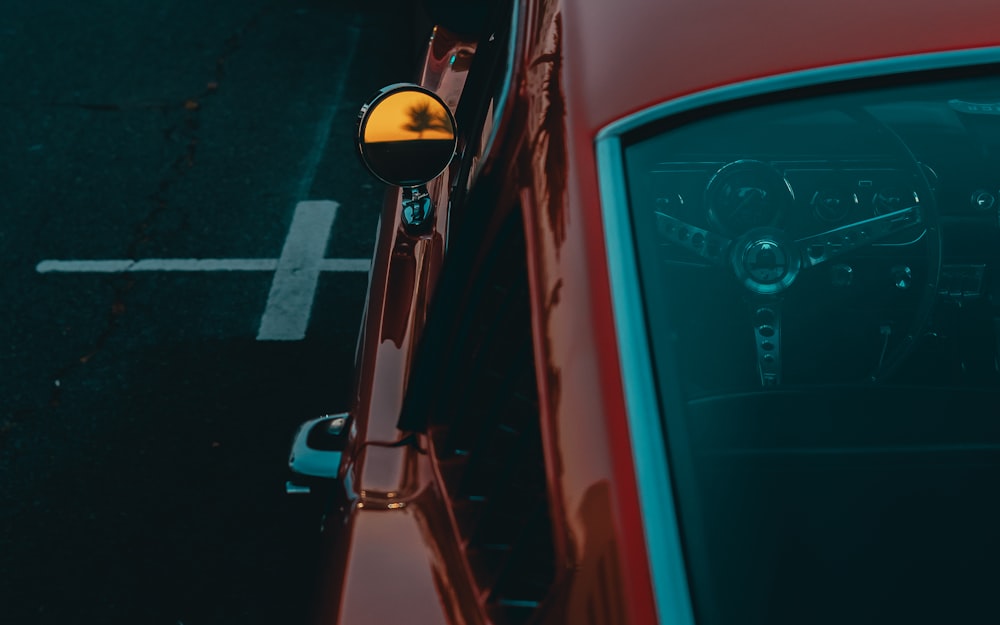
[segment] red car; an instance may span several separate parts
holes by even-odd
[[[294,440],[292,490],[332,486],[318,622],[343,624],[1000,623],[1000,212],[1000,7],[990,0],[719,3],[709,0],[582,2],[515,0],[493,3],[475,37],[436,28],[417,84],[383,89],[359,116],[358,149],[374,174],[394,186],[384,206],[356,359],[357,391],[347,412],[308,422]]]

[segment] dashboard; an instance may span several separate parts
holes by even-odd
[[[767,387],[795,383],[905,380],[918,383],[1000,378],[1000,241],[1000,107],[982,103],[1000,100],[1000,88],[993,80],[925,85],[777,103],[737,110],[672,127],[626,148],[628,178],[641,246],[656,252],[656,288],[670,291],[663,317],[675,330],[691,370],[713,383],[727,384],[741,376],[729,365],[744,358],[755,384]]]

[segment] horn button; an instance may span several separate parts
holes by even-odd
[[[796,279],[802,269],[801,256],[795,243],[784,238],[781,232],[775,229],[765,228],[752,230],[739,239],[733,247],[732,265],[737,277],[745,287],[757,294],[766,295],[780,293],[789,287]]]

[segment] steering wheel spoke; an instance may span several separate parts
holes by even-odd
[[[753,358],[761,388],[855,378],[866,383],[880,383],[898,372],[931,321],[937,301],[942,259],[942,219],[938,208],[934,172],[920,162],[902,138],[877,115],[895,115],[894,110],[861,102],[844,107],[838,98],[828,107],[820,97],[816,109],[786,125],[783,111],[758,117],[735,117],[719,136],[706,134],[696,123],[663,144],[639,142],[628,167],[652,168],[649,184],[638,187],[634,198],[653,212],[661,263],[652,276],[663,276],[663,287],[677,293],[679,326],[694,325],[691,342],[706,336],[721,343],[735,341],[732,351],[743,358],[736,368],[705,372],[718,375],[723,387],[748,382],[755,385],[749,358]],[[721,301],[726,309],[716,313],[726,324],[717,337],[697,327]],[[747,314],[753,329],[753,357],[747,348]],[[808,270],[829,261],[830,272]],[[873,319],[881,325],[879,337],[872,336]],[[744,132],[741,125],[752,119],[754,124]],[[863,201],[858,193],[873,193]]]
[[[781,327],[782,300],[777,298],[762,298],[751,302],[753,318],[753,326],[757,360],[757,367],[760,377],[762,387],[771,387],[780,385],[782,381],[782,363]]]
[[[663,241],[683,248],[719,267],[725,266],[728,261],[729,251],[732,245],[732,240],[724,236],[693,225],[660,211],[656,211],[657,226]]]
[[[802,251],[802,264],[806,267],[814,266],[850,252],[860,247],[871,244],[908,229],[924,224],[925,220],[919,205],[909,207],[829,230],[796,240],[796,244]]]

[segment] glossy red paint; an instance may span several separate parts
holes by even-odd
[[[630,0],[622,2],[577,2],[565,16],[567,100],[580,106],[571,115],[574,125],[593,134],[603,126],[627,114],[674,97],[754,78],[869,59],[878,59],[929,52],[992,46],[1000,44],[1000,35],[995,27],[1000,11],[991,0],[957,0],[948,2],[843,0],[835,2],[787,2],[779,0],[755,0],[737,5],[726,0]]]
[[[443,254],[448,211],[438,211],[434,229],[427,235],[413,236],[400,226],[401,193],[397,191],[386,195],[369,282],[369,293],[356,355],[357,389],[350,411],[353,417],[351,437],[342,470],[348,493],[343,512],[328,515],[338,525],[325,528],[328,544],[316,621],[323,623],[392,623],[404,619],[410,623],[475,623],[478,604],[461,581],[461,560],[448,536],[447,509],[441,501],[427,457],[409,445],[396,446],[403,435],[396,427],[414,351]],[[447,63],[452,55],[470,55],[476,46],[440,30],[430,42],[421,84],[437,92],[451,107],[459,100],[467,69]],[[438,206],[447,207],[448,175],[448,171],[428,186]]]
[[[690,0],[563,3],[559,0],[520,0],[510,98],[499,119],[498,140],[490,151],[475,155],[479,176],[504,182],[493,210],[500,214],[521,210],[524,220],[540,419],[556,565],[551,593],[531,623],[647,624],[657,621],[630,443],[611,300],[594,149],[595,136],[606,124],[648,106],[712,87],[773,74],[859,60],[1000,44],[996,8],[988,1],[954,0],[943,15],[939,4],[848,0],[836,3],[757,2],[738,6],[719,0]],[[410,434],[396,429],[415,355],[444,258],[452,220],[461,218],[466,207],[449,205],[454,167],[427,186],[438,208],[434,230],[417,237],[400,228],[400,192],[390,193],[384,205],[356,362],[358,384],[352,407],[354,429],[344,467],[349,499],[337,527],[327,527],[330,543],[320,623],[492,623],[485,596],[475,581],[434,453],[434,435],[414,434],[415,445],[394,446]],[[456,108],[477,46],[439,28],[431,40],[419,82]]]
[[[604,598],[601,611],[610,622],[649,623],[656,621],[650,585],[621,385],[599,213],[583,211],[574,164],[579,155],[589,153],[589,146],[576,146],[568,131],[570,103],[565,94],[564,8],[560,2],[538,3],[527,27],[522,85],[525,133],[530,141],[517,156],[521,201],[526,215],[536,334],[536,361],[546,365],[539,373],[543,426],[549,453],[549,476],[555,508],[554,518],[562,521],[561,554],[574,574],[565,576],[567,598],[554,622],[573,622],[594,617],[593,597]],[[611,571],[597,571],[602,559]],[[604,589],[598,583],[598,576],[605,575]]]
[[[399,227],[400,193],[387,195],[369,286],[369,297],[357,356],[358,392],[352,409],[354,428],[344,469],[349,498],[340,525],[326,528],[330,543],[318,622],[355,623],[393,622],[401,616],[395,606],[405,606],[405,619],[412,623],[490,623],[454,529],[454,513],[442,496],[433,460],[409,446],[393,446],[405,435],[395,428],[428,302],[443,256],[448,217],[448,173],[428,185],[439,211],[433,233],[415,238]],[[556,89],[526,103],[540,112],[533,135],[550,146],[554,160],[532,164],[523,160],[532,151],[527,139],[522,144],[500,145],[502,157],[490,159],[491,173],[517,181],[534,255],[545,260],[531,265],[533,301],[548,303],[532,316],[537,329],[536,354],[550,366],[539,372],[539,389],[545,404],[542,415],[558,557],[558,573],[548,622],[578,621],[597,606],[615,622],[644,622],[652,614],[641,537],[630,474],[628,446],[619,430],[624,425],[620,388],[602,383],[602,377],[614,380],[614,371],[597,368],[611,335],[610,317],[596,334],[587,329],[591,307],[588,270],[579,262],[585,246],[570,245],[571,255],[554,264],[568,233],[564,187],[546,188],[556,168],[565,168],[565,140],[561,133],[561,95]],[[448,61],[472,54],[476,46],[439,29],[430,44],[421,82],[454,107],[462,90],[468,65]],[[503,118],[501,131],[522,132],[512,112]],[[561,394],[562,385],[594,389],[594,394]],[[577,333],[604,339],[605,345],[572,340]],[[619,449],[617,467],[607,449],[609,439]],[[517,210],[517,194],[497,211]],[[545,56],[548,40],[526,52]],[[419,447],[433,449],[433,438],[420,435]],[[636,611],[636,590],[648,607]],[[638,585],[628,578],[628,567],[639,573]],[[548,14],[546,27],[550,35],[556,14]],[[547,206],[541,214],[535,210],[539,199]],[[549,66],[548,76],[558,76],[558,67]],[[575,351],[576,359],[567,359],[566,350]],[[602,589],[608,579],[622,581]],[[630,547],[624,557],[619,542]]]
[[[611,306],[594,144],[598,132],[608,124],[637,111],[691,93],[759,77],[850,62],[948,50],[1000,45],[1000,32],[993,27],[1000,12],[991,1],[970,0],[948,3],[944,15],[939,3],[880,2],[794,3],[770,1],[736,5],[718,0],[638,0],[634,2],[541,2],[534,8],[536,46],[528,49],[523,87],[529,137],[540,133],[559,137],[559,144],[544,151],[558,157],[540,160],[536,154],[528,154],[530,181],[522,203],[533,208],[536,272],[546,284],[536,294],[540,301],[557,301],[540,316],[547,352],[542,361],[564,364],[559,387],[575,390],[548,414],[562,471],[550,477],[559,485],[571,537],[586,537],[587,527],[573,515],[589,485],[610,481],[615,509],[615,538],[630,623],[656,623],[656,610],[651,593],[625,412]],[[554,88],[549,76],[536,76],[539,58],[559,67]],[[554,199],[546,186],[560,180],[566,191]]]

